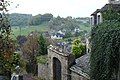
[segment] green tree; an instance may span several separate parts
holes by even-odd
[[[16,52],[14,52],[12,56],[13,61],[12,59],[13,63],[12,61],[13,66],[15,66],[19,65],[20,61],[20,54]]]
[[[72,44],[71,52],[74,56],[75,54],[76,59],[77,58],[81,56],[83,51],[85,50],[85,46],[81,44],[79,39],[75,39]]]
[[[39,44],[38,55],[43,55],[47,54],[47,47],[45,39],[41,33],[39,40],[38,41]]]
[[[11,73],[13,70],[14,66],[10,64],[12,63],[12,56],[15,50],[14,49],[14,42],[12,38],[10,37],[11,33],[11,29],[10,24],[8,18],[5,13],[5,11],[8,11],[6,7],[10,4],[6,1],[2,0],[0,0],[0,5],[1,3],[0,8],[0,12],[1,10],[0,17],[0,74],[4,74],[2,75],[9,77],[10,79]]]

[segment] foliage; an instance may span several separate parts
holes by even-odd
[[[34,16],[30,19],[29,20],[29,25],[40,25],[42,23],[50,21],[53,17],[53,15],[48,13],[42,15],[40,14]]]
[[[39,40],[38,39],[39,46],[38,51],[38,55],[43,55],[47,54],[47,47],[45,39],[41,33]]]
[[[13,60],[12,64],[13,66],[17,66],[20,65],[20,54],[16,52],[14,52],[12,56],[12,62]]]
[[[11,4],[7,3],[9,2],[7,1],[4,2],[3,0],[1,1],[0,2],[1,5],[0,6],[2,6],[2,8],[0,8],[1,13],[0,14],[0,74],[2,74],[6,76],[10,76],[9,77],[11,76],[11,72],[12,72],[14,67],[15,66],[11,65],[13,61],[12,58],[12,56],[15,50],[14,49],[14,42],[12,38],[10,37],[11,33],[11,29],[9,21],[7,15],[4,13],[8,10],[7,9],[6,7]]]
[[[9,14],[9,16],[8,16],[10,21],[10,25],[13,26],[18,26],[22,27],[23,26],[27,26],[29,21],[32,17],[32,15],[30,14],[24,14],[12,13],[13,14]]]
[[[28,35],[26,43],[25,41],[21,47],[21,51],[23,52],[24,58],[28,60],[28,62],[36,62],[36,58],[35,57],[37,52],[38,46],[39,45],[37,41],[38,39],[38,34],[35,32],[31,33],[30,35]]]
[[[85,49],[85,46],[81,44],[79,39],[75,39],[72,44],[71,53],[76,56],[76,58],[80,57],[82,53]]]
[[[51,39],[43,37],[45,38],[46,46],[53,45],[54,45],[54,44]]]
[[[37,59],[37,63],[44,64],[47,62],[47,55],[40,55],[42,56],[38,56]]]
[[[66,31],[64,37],[65,38],[73,37],[70,31]]]
[[[109,5],[109,9],[105,11],[102,12],[102,14],[103,18],[104,16],[103,21],[110,20],[118,20],[119,18],[118,14],[116,10],[112,9],[112,5]],[[111,16],[111,14],[112,14],[112,15]]]
[[[51,18],[53,18],[53,15],[48,13],[42,15],[40,14],[33,16],[31,15],[33,14],[23,14],[15,13],[11,13],[13,14],[9,14],[10,25],[13,26],[18,26],[22,27],[23,26],[36,25],[40,25],[41,23],[50,21]]]
[[[64,28],[64,29],[69,30],[69,31],[74,30],[75,27],[79,27],[79,25],[74,19],[62,18],[59,16],[57,18],[53,18],[50,20],[48,25],[50,29],[57,30]]]
[[[119,67],[120,57],[120,22],[118,18],[120,18],[120,17],[116,12],[111,9],[108,10],[104,12],[103,13],[103,18],[104,20],[102,24],[101,22],[101,24],[97,26],[92,29],[92,33],[91,37],[92,36],[91,40],[92,46],[91,50],[90,67],[90,74],[91,80],[119,80],[117,79],[118,75],[117,77]],[[113,17],[116,16],[118,17]]]

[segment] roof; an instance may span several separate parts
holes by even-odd
[[[101,8],[100,11],[104,11],[108,9],[110,5],[111,5],[114,10],[120,11],[120,4],[107,4]]]
[[[51,35],[55,36],[55,34],[58,38],[58,36],[63,37],[65,35],[58,33],[54,33]]]
[[[97,9],[96,11],[91,14],[91,16],[96,14],[100,12],[100,9]]]
[[[89,79],[89,76],[90,64],[89,65],[90,54],[86,54],[76,60],[76,64],[71,67],[70,70],[76,73],[85,77]]]
[[[91,16],[96,14],[102,11],[104,11],[108,9],[110,5],[111,5],[114,10],[120,11],[120,4],[106,4],[106,5],[101,8],[102,9],[97,9],[96,11],[91,14]]]

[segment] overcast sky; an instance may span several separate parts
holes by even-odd
[[[10,9],[9,13],[24,13],[36,15],[37,14],[51,13],[55,16],[59,16],[57,15],[64,17],[70,16],[75,17],[89,17],[91,13],[95,11],[95,10],[100,8],[104,6],[107,2],[108,4],[108,0],[9,0],[13,2],[13,5],[12,3]],[[13,8],[18,4],[20,5],[16,8]]]

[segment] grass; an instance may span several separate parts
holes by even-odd
[[[20,29],[18,26],[13,26],[12,29],[12,33],[13,33],[15,37],[19,35],[25,35],[31,33],[33,31],[40,31],[40,32],[44,31],[48,31],[48,23],[43,23],[43,24],[35,26],[24,26],[21,28],[21,32]]]
[[[80,27],[81,30],[87,30],[85,31],[90,32],[91,30],[90,26],[86,26],[83,24],[81,24]]]
[[[26,35],[32,32],[33,31],[40,31],[38,32],[48,31],[49,30],[48,25],[48,23],[46,22],[39,25],[35,26],[22,26],[22,27],[20,32],[20,28],[17,26],[13,26],[12,28],[12,32],[14,35],[13,36],[15,37],[19,35]],[[87,30],[85,31],[90,32],[91,30],[91,29],[88,25],[88,27],[83,24],[80,24],[80,29],[83,30]]]

